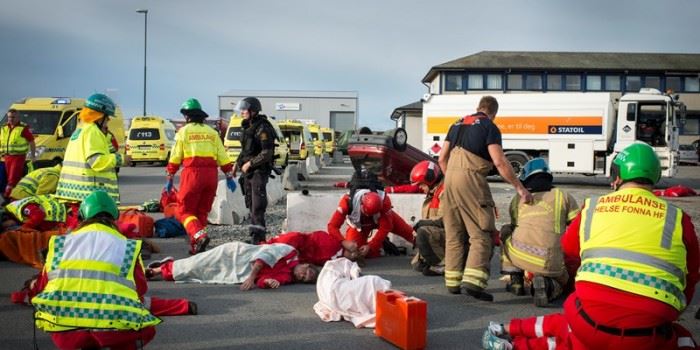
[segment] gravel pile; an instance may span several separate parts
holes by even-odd
[[[233,241],[244,241],[250,239],[248,227],[249,221],[248,220],[238,225],[213,225],[209,224],[207,227],[207,233],[211,240],[210,247]],[[268,238],[276,235],[282,232],[283,225],[286,218],[286,196],[275,204],[269,204],[266,213],[266,224],[268,232]]]

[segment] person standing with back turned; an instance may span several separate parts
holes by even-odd
[[[166,192],[170,193],[173,188],[173,179],[180,166],[184,167],[180,180],[180,189],[177,195],[177,207],[176,216],[183,225],[190,239],[190,254],[196,254],[205,251],[210,240],[206,232],[207,217],[212,206],[216,193],[218,181],[217,176],[217,166],[226,174],[227,187],[233,192],[237,189],[232,170],[232,164],[226,153],[218,133],[212,128],[204,124],[204,119],[209,116],[202,110],[201,105],[197,99],[191,97],[181,105],[180,112],[186,117],[186,125],[177,132],[166,170],[167,174]]]
[[[246,97],[237,104],[236,109],[244,120],[241,125],[243,130],[241,141],[242,149],[235,163],[233,171],[234,177],[239,168],[242,173],[242,184],[245,197],[245,203],[251,214],[251,222],[249,229],[252,244],[258,244],[265,241],[266,233],[265,212],[268,204],[267,199],[266,186],[273,167],[275,140],[275,131],[265,115],[260,114],[261,110],[261,103],[256,97]]]
[[[495,223],[495,206],[486,177],[494,165],[503,179],[512,185],[517,191],[523,203],[531,203],[532,196],[515,175],[502,150],[500,129],[493,123],[498,110],[498,102],[493,96],[484,96],[479,102],[476,113],[464,117],[451,126],[446,137],[439,158],[439,164],[445,175],[445,188],[442,202],[443,218],[446,236],[445,269],[445,280],[448,291],[454,294],[464,293],[482,301],[493,301],[493,296],[485,291],[489,277],[489,267],[493,246],[492,235],[496,232]]]

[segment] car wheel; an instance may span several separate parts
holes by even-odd
[[[132,160],[130,163],[130,167],[135,167],[136,163],[136,162]]]
[[[506,157],[510,164],[517,178],[521,175],[525,165],[527,163],[528,159],[524,156],[520,154],[507,154]]]
[[[404,151],[407,147],[407,133],[405,129],[401,128],[397,128],[394,132],[394,134],[392,138],[394,148],[399,151]]]

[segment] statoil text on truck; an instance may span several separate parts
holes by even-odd
[[[611,93],[548,93],[492,94],[499,102],[499,111],[494,121],[501,131],[503,148],[506,155],[517,174],[528,159],[536,157],[547,157],[551,171],[561,173],[574,173],[590,175],[602,174],[609,175],[610,164],[615,155],[627,146],[635,142],[644,142],[651,145],[660,159],[662,167],[662,176],[671,177],[677,173],[679,126],[685,119],[686,106],[676,98],[653,89],[643,89],[638,93],[627,93],[617,101]],[[469,94],[465,95],[431,95],[423,105],[423,150],[433,156],[439,155],[449,127],[465,115],[474,113],[477,105],[483,95]]]
[[[56,97],[29,97],[14,103],[9,107],[16,109],[19,113],[21,122],[28,125],[35,137],[36,149],[36,167],[42,167],[51,166],[62,160],[71,135],[76,129],[78,125],[78,115],[84,104],[86,99],[78,98]],[[124,124],[121,110],[118,106],[114,115],[108,122],[108,128],[116,139],[119,145],[119,152],[124,156]],[[6,115],[0,123],[5,123]]]

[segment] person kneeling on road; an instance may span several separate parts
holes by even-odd
[[[509,275],[510,280],[505,289],[517,295],[524,295],[526,290],[523,285],[530,285],[529,294],[533,295],[535,305],[542,307],[562,294],[569,278],[561,249],[560,238],[568,223],[578,214],[578,206],[572,196],[552,185],[553,177],[545,160],[541,158],[535,158],[526,163],[519,179],[533,196],[533,205],[525,205],[520,202],[520,197],[516,194],[510,205],[511,223],[502,227],[501,232],[503,244],[501,255],[501,273]],[[524,278],[524,271],[528,271],[528,276],[535,275],[525,283]]]
[[[653,194],[651,190],[661,177],[661,164],[653,149],[648,144],[634,143],[616,155],[611,166],[611,179],[614,192],[603,196],[586,199],[580,212],[567,229],[561,241],[565,256],[580,258],[581,264],[576,276],[575,291],[565,300],[563,313],[523,319],[514,319],[504,326],[492,321],[482,339],[484,349],[691,349],[697,348],[690,332],[676,321],[691,302],[699,279],[700,260],[697,236],[690,217],[679,208]]]
[[[411,262],[413,268],[427,276],[436,276],[444,274],[445,238],[445,234],[440,207],[440,198],[444,189],[444,177],[437,163],[425,160],[420,162],[413,167],[410,176],[411,185],[394,186],[385,188],[386,193],[425,193],[426,196],[423,203],[421,219],[414,224],[413,228],[416,232],[415,243],[418,252]]]
[[[38,328],[50,333],[56,346],[61,349],[92,348],[116,348],[135,349],[150,342],[155,335],[155,326],[162,321],[153,316],[144,305],[142,301],[147,288],[140,257],[141,241],[127,239],[118,232],[115,222],[119,214],[116,204],[105,191],[95,191],[84,199],[79,210],[83,221],[78,228],[68,235],[53,236],[50,242],[45,266],[36,284],[39,294],[32,298],[31,302],[35,309],[35,323]]]
[[[146,275],[150,278],[162,276],[163,280],[207,284],[241,284],[240,290],[250,290],[256,286],[260,288],[277,288],[282,285],[295,282],[314,283],[317,277],[319,268],[307,263],[300,263],[297,256],[297,252],[292,246],[281,243],[254,245],[241,242],[229,242],[202,253],[183,259],[175,260],[171,257],[152,263],[146,271]]]
[[[167,167],[166,193],[170,193],[173,188],[173,179],[180,166],[184,167],[180,179],[180,188],[177,194],[177,218],[183,225],[189,237],[189,254],[195,254],[205,251],[210,240],[206,232],[207,218],[214,200],[218,183],[217,174],[218,166],[226,176],[226,184],[233,193],[237,187],[234,179],[233,164],[227,155],[217,132],[203,122],[208,116],[202,109],[201,105],[197,99],[191,98],[182,103],[180,111],[186,118],[187,124],[177,132]]]
[[[357,261],[359,257],[359,252],[357,244],[352,241],[345,240],[341,242],[332,237],[326,231],[315,231],[310,233],[296,232],[286,232],[279,235],[268,240],[265,244],[280,243],[288,244],[297,250],[300,263],[309,263],[318,266],[323,266],[325,262],[340,257],[344,257],[352,261]]]
[[[412,243],[414,243],[413,230],[392,208],[391,200],[380,190],[374,191],[366,189],[360,189],[356,191],[351,199],[349,194],[344,194],[340,201],[337,209],[328,223],[328,233],[339,241],[349,240],[355,242],[359,247],[360,256],[364,258],[380,257],[380,251],[389,232],[395,233]],[[348,225],[345,237],[341,234],[340,229],[345,221]],[[377,232],[370,237],[370,233],[376,228]]]

